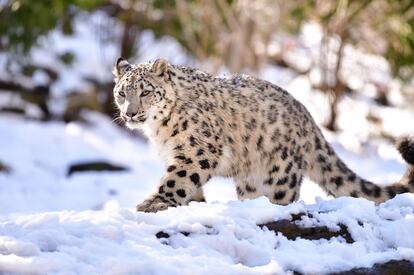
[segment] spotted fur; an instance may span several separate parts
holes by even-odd
[[[171,206],[184,205],[193,200],[204,201],[202,186],[213,176],[234,177],[238,199],[254,198],[265,194],[273,203],[286,204],[297,200],[302,179],[305,175],[317,183],[330,194],[337,196],[348,196],[363,197],[380,202],[404,192],[414,192],[414,139],[406,138],[400,142],[399,149],[405,159],[409,164],[407,172],[400,182],[389,186],[381,187],[361,178],[348,168],[335,153],[304,106],[283,89],[271,83],[246,75],[239,75],[228,78],[219,78],[192,68],[171,65],[163,59],[142,64],[132,65],[120,58],[115,68],[116,84],[114,90],[115,101],[126,124],[131,129],[140,128],[158,149],[166,164],[166,171],[156,192],[136,208],[139,211],[155,212]]]

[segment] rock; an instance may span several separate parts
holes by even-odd
[[[414,274],[414,263],[409,261],[403,260],[392,260],[385,263],[378,264],[374,264],[374,266],[369,268],[355,268],[348,271],[340,272],[336,273],[332,273],[332,275],[405,275]]]
[[[18,107],[1,107],[0,110],[0,112],[12,113],[20,115],[25,115],[26,111],[22,108]]]
[[[301,227],[295,222],[300,220],[302,216],[307,214],[301,213],[302,214],[294,215],[292,216],[292,220],[280,220],[258,225],[261,228],[265,227],[274,232],[279,232],[284,235],[287,239],[291,240],[295,240],[296,238],[300,238],[312,240],[323,239],[329,239],[333,237],[343,237],[347,243],[353,243],[354,241],[351,236],[346,226],[342,224],[339,224],[340,230],[338,231],[333,231],[326,226],[314,227]],[[311,217],[311,213],[306,215]]]
[[[68,169],[67,176],[71,176],[72,174],[80,172],[97,171],[126,171],[130,170],[126,167],[109,163],[104,161],[97,161],[93,162],[88,162],[72,164]]]
[[[11,168],[7,166],[7,165],[0,161],[0,172],[2,172],[9,173],[11,170]]]
[[[162,231],[159,232],[155,234],[157,235],[154,235],[159,239],[164,238],[168,238],[171,236],[167,233]]]

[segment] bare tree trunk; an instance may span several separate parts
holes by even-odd
[[[341,37],[340,45],[337,54],[337,59],[336,63],[334,76],[335,84],[332,91],[333,99],[331,106],[331,111],[329,120],[326,126],[328,130],[334,131],[338,130],[337,129],[336,123],[337,115],[337,106],[339,101],[343,94],[344,90],[344,86],[341,80],[340,79],[340,75],[339,75],[343,57],[344,52],[345,40],[345,36]]]
[[[120,49],[120,56],[126,58],[127,58],[137,54],[132,51],[137,51],[136,46],[137,46],[135,42],[139,34],[139,31],[136,25],[131,23],[127,20],[124,25],[124,27],[121,40]]]

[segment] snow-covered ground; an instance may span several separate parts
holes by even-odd
[[[234,201],[226,203],[193,203],[185,207],[169,209],[155,214],[136,212],[127,208],[99,211],[72,211],[50,212],[19,216],[12,219],[0,217],[0,270],[5,273],[30,274],[291,274],[296,271],[306,274],[321,274],[351,269],[355,267],[367,267],[394,259],[414,260],[414,195],[405,193],[377,207],[364,199],[342,198],[326,201],[320,200],[314,205],[307,206],[299,202],[284,207],[271,204],[265,197],[245,202]],[[324,225],[339,231],[339,223],[347,226],[355,242],[347,244],[342,237],[335,237],[328,240],[307,240],[299,238],[292,240],[256,225],[276,219],[283,219],[306,210],[314,216],[300,222],[307,225]],[[156,234],[162,230],[171,237],[158,239]]]
[[[88,123],[41,122],[9,114],[0,114],[0,161],[12,168],[8,173],[0,172],[0,274],[261,274],[282,274],[296,271],[308,274],[319,274],[370,266],[393,259],[414,259],[414,196],[407,193],[376,207],[364,199],[341,198],[331,200],[314,184],[306,180],[301,190],[300,202],[284,207],[270,204],[265,197],[243,202],[237,201],[232,179],[213,178],[204,188],[207,203],[196,203],[154,214],[134,212],[134,207],[154,190],[164,170],[163,163],[151,147],[144,141],[121,129],[107,117],[93,112],[86,112],[82,115]],[[391,142],[373,138],[380,130],[367,123],[366,116],[373,113],[384,121],[381,130],[395,135],[414,132],[414,111],[400,107],[375,108],[371,99],[358,94],[346,97],[340,102],[338,123],[341,130],[339,134],[325,134],[343,160],[359,174],[376,182],[385,183],[398,180],[405,171],[405,166]],[[64,104],[64,93],[89,85],[84,79],[85,75],[103,80],[109,77],[116,50],[113,45],[100,46],[101,40],[94,36],[93,23],[114,25],[115,31],[120,26],[99,14],[91,19],[83,18],[75,26],[75,37],[64,37],[55,31],[33,55],[42,65],[56,66],[61,78],[52,85],[52,112],[60,112]],[[325,225],[336,230],[340,222],[349,227],[354,243],[347,243],[341,238],[326,240],[288,240],[283,235],[259,228],[257,224],[289,218],[291,213],[311,212],[314,218],[301,221],[307,225]],[[326,120],[328,102],[326,96],[311,91],[311,79],[273,66],[266,66],[260,75],[290,91],[298,100],[305,104],[320,125]],[[175,41],[167,37],[157,42],[151,33],[146,32],[141,38],[141,61],[162,56],[177,64],[193,63]],[[88,161],[105,161],[129,168],[122,172],[85,172],[68,175],[69,165]],[[83,70],[72,70],[57,63],[56,56],[72,49],[77,55],[74,66]],[[0,98],[0,104],[21,104],[20,99],[4,93]],[[171,235],[166,239],[159,239],[155,236],[161,230]],[[29,116],[36,117],[36,106],[29,105]],[[11,77],[5,72],[0,70],[0,77]],[[298,60],[298,56],[291,52],[291,58]],[[0,66],[5,64],[0,54]],[[178,232],[189,232],[188,237]],[[43,81],[39,75],[34,81]]]

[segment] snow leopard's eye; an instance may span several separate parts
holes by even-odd
[[[147,96],[151,91],[147,90],[145,90],[141,93],[141,97]]]
[[[125,97],[125,93],[122,91],[120,91],[118,92],[119,96],[124,97]]]

